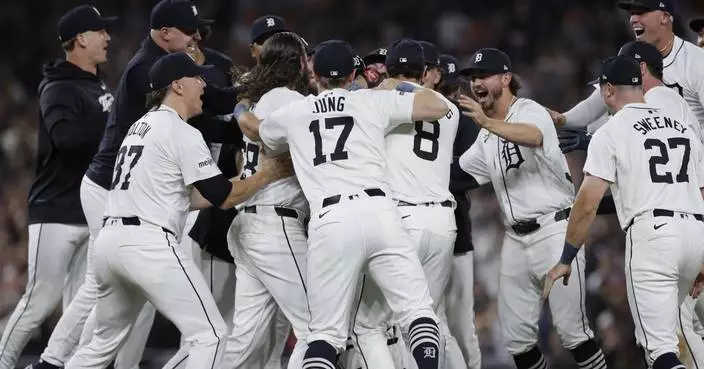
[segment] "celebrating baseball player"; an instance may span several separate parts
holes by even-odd
[[[198,66],[186,53],[173,53],[160,58],[149,71],[150,86],[153,90],[148,103],[151,110],[131,126],[119,150],[105,212],[105,225],[96,240],[95,273],[99,291],[96,307],[96,328],[90,344],[80,348],[67,364],[67,368],[103,367],[109,363],[126,337],[145,301],[150,301],[161,313],[175,324],[190,345],[186,368],[210,368],[218,366],[224,349],[225,324],[203,277],[191,259],[177,246],[188,209],[215,206],[229,208],[247,199],[263,186],[289,174],[284,162],[262,170],[246,180],[228,180],[220,173],[200,133],[185,121],[201,113],[204,83],[200,76],[208,67]],[[201,196],[190,199],[193,186]]]
[[[678,357],[678,341],[676,333],[678,307],[688,292],[693,291],[695,298],[699,291],[693,284],[702,267],[704,251],[700,244],[704,231],[704,205],[700,188],[704,186],[701,143],[688,126],[663,109],[644,101],[641,69],[635,60],[627,56],[618,56],[605,61],[599,81],[601,95],[614,116],[596,133],[591,141],[584,170],[586,175],[578,194],[569,222],[563,250],[557,265],[551,269],[545,281],[544,296],[548,295],[556,280],[563,278],[563,285],[569,285],[572,261],[579,252],[585,240],[600,200],[608,187],[613,191],[620,225],[626,232],[626,271],[628,299],[636,329],[636,341],[645,351],[648,365],[656,369],[684,368]]]
[[[452,159],[452,148],[457,129],[459,113],[456,106],[438,93],[433,93],[450,108],[446,116],[430,121],[416,121],[412,124],[401,125],[388,132],[385,142],[387,167],[387,182],[391,197],[396,203],[404,225],[411,237],[425,274],[436,314],[449,280],[453,248],[456,235],[456,228],[454,214],[455,201],[449,190],[450,166]],[[393,368],[394,364],[387,348],[385,333],[386,323],[391,321],[391,316],[381,291],[373,280],[365,278],[362,288],[362,300],[355,313],[355,323],[352,334],[360,353],[368,368]],[[400,39],[389,46],[385,65],[391,79],[381,84],[397,79],[402,82],[401,88],[410,91],[423,88],[420,84],[428,63],[424,57],[424,49],[419,42],[408,39]],[[451,367],[459,368],[465,364],[456,343],[452,342],[455,350],[448,351],[455,355],[446,359]],[[445,326],[440,328],[444,335],[440,346],[439,357],[446,357],[444,341],[454,341],[444,321]]]
[[[439,333],[431,299],[416,252],[384,184],[385,172],[384,135],[398,125],[418,120],[435,121],[450,112],[448,106],[432,92],[407,93],[395,91],[346,90],[354,78],[354,53],[346,41],[327,42],[314,54],[314,69],[320,92],[317,97],[311,95],[272,113],[259,127],[259,135],[268,153],[279,153],[290,150],[298,178],[311,210],[307,263],[308,300],[311,311],[310,333],[307,338],[308,347],[303,362],[303,368],[334,368],[339,353],[345,349],[357,286],[363,270],[367,270],[379,286],[409,338],[408,342],[419,369],[438,368]]]
[[[308,205],[296,178],[292,176],[272,183],[238,206],[239,212],[231,226],[229,236],[229,247],[237,265],[234,322],[225,355],[225,363],[231,368],[264,368],[273,344],[268,333],[275,322],[277,308],[281,309],[292,325],[297,341],[288,364],[288,368],[300,368],[306,348],[305,341],[310,314],[306,293],[306,258],[307,242],[305,220],[308,216]],[[305,62],[306,52],[299,36],[289,32],[278,32],[265,41],[259,55],[259,63],[240,84],[244,90],[243,96],[254,102],[253,115],[262,120],[279,108],[304,97],[299,91],[306,90],[309,82],[308,73],[300,66]],[[259,170],[259,158],[263,156],[258,129],[258,120],[252,128],[240,117],[239,121],[245,135],[244,159],[241,174],[242,179],[250,177]]]
[[[547,368],[547,364],[537,344],[540,313],[542,282],[564,241],[566,224],[574,194],[565,159],[560,150],[556,133],[549,115],[543,107],[531,100],[515,97],[520,85],[512,73],[511,62],[506,54],[499,50],[488,48],[477,51],[471,58],[469,67],[460,72],[471,78],[471,87],[477,101],[463,95],[459,100],[460,105],[482,129],[476,142],[459,160],[460,170],[456,167],[457,178],[463,170],[480,185],[491,182],[499,200],[507,230],[502,247],[498,301],[499,319],[507,348],[519,369]],[[574,261],[579,283],[556,287],[548,300],[554,323],[564,347],[570,350],[580,369],[602,369],[607,366],[602,352],[595,342],[584,311],[584,253],[580,252]]]
[[[28,201],[29,208],[28,217],[29,228],[28,265],[26,290],[8,320],[0,344],[0,368],[9,369],[14,368],[17,360],[33,332],[53,311],[63,296],[65,310],[83,282],[86,268],[86,256],[89,234],[79,195],[81,178],[97,148],[114,98],[98,73],[98,65],[107,62],[107,48],[111,38],[105,29],[116,17],[103,17],[95,7],[84,5],[72,9],[63,15],[58,24],[58,34],[66,57],[44,66],[44,77],[38,89],[40,106],[36,179],[30,190]],[[80,331],[72,338],[72,325],[58,326],[54,333],[63,339],[62,345],[72,346],[69,339],[77,341]],[[59,348],[54,346],[35,367],[50,367],[64,363],[54,359]]]

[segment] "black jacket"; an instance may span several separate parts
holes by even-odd
[[[472,181],[460,181],[451,179],[450,186],[450,190],[456,199],[457,205],[455,212],[455,216],[457,228],[457,235],[454,250],[454,255],[463,254],[474,249],[473,246],[471,232],[471,221],[469,214],[471,204],[465,192],[474,187]],[[476,140],[480,129],[474,121],[460,113],[458,129],[453,148],[453,160],[456,164],[460,156],[469,149]]]
[[[30,190],[28,200],[29,209],[28,224],[39,223],[86,224],[80,201],[80,186],[82,178],[97,149],[104,130],[113,99],[112,94],[100,77],[85,71],[63,59],[44,65],[43,73],[44,77],[38,88],[40,112],[39,117],[36,178]]]

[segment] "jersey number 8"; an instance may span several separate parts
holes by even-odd
[[[119,149],[117,157],[117,163],[114,170],[114,178],[110,188],[113,189],[117,188],[122,176],[123,165],[125,165],[126,157],[131,157],[131,160],[125,174],[124,179],[119,187],[122,190],[127,190],[130,184],[129,180],[131,176],[131,169],[137,164],[142,154],[144,145],[135,145],[131,146],[123,146]]]
[[[682,137],[672,137],[667,140],[667,144],[659,139],[649,138],[644,141],[645,150],[658,149],[660,155],[652,155],[649,161],[649,168],[652,183],[666,183],[671,184],[675,182],[680,183],[686,183],[690,181],[687,172],[691,148],[689,139]],[[673,179],[673,172],[667,171],[663,174],[658,173],[657,165],[666,165],[670,160],[670,156],[668,148],[673,149],[679,147],[683,148],[682,158],[680,170]]]
[[[432,132],[430,132],[423,130],[425,121],[415,121],[415,131],[413,151],[420,158],[429,161],[433,161],[437,159],[439,148],[438,140],[440,136],[440,124],[436,121],[428,122],[433,128]],[[421,148],[423,141],[424,140],[430,141],[430,151],[426,151]]]

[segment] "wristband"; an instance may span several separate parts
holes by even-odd
[[[565,241],[562,254],[560,258],[560,263],[566,265],[570,265],[572,261],[577,255],[580,249],[570,244],[569,242]]]
[[[412,85],[406,82],[401,82],[403,83],[398,84],[395,89],[402,92],[408,92],[410,93],[414,91],[415,89],[416,88]]]
[[[236,120],[239,120],[241,115],[242,114],[249,111],[249,110],[248,106],[242,103],[238,103],[235,107],[233,114]]]

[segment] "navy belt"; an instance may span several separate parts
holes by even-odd
[[[520,222],[513,225],[511,227],[514,232],[519,235],[525,235],[533,232],[539,229],[541,226],[536,219],[531,219],[533,220]],[[556,212],[553,218],[555,223],[566,219],[570,216],[571,208],[569,207]]]
[[[126,226],[130,225],[139,226],[141,225],[141,221],[138,217],[134,216],[135,217],[107,217],[103,219],[103,227],[107,221],[108,218],[119,219],[121,220],[122,224]],[[162,230],[167,233],[171,234],[175,236],[175,233],[168,229],[164,227],[161,227]]]
[[[325,198],[322,203],[322,207],[324,208],[328,206],[336,204],[340,202],[342,195],[336,195]],[[371,188],[362,190],[370,197],[382,197],[386,195],[385,192],[378,188]],[[347,197],[351,200],[355,198],[355,195],[350,195]]]
[[[447,200],[440,202],[430,202],[414,203],[410,203],[402,200],[398,200],[397,205],[398,206],[428,206],[439,205],[443,207],[451,208],[453,205],[452,201],[448,200]]]
[[[275,213],[279,216],[283,217],[287,217],[291,218],[298,219],[298,212],[293,209],[282,207],[275,206],[274,209]],[[251,213],[256,214],[257,212],[257,207],[255,206],[247,206],[242,210],[246,213]]]

